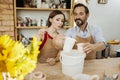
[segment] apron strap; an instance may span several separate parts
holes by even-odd
[[[92,33],[90,28],[89,25],[85,28],[89,27],[88,28],[90,35],[91,37],[92,35]],[[76,31],[76,35],[78,35],[79,31],[77,28],[79,28],[77,26],[75,27]]]
[[[53,39],[48,33],[49,32],[45,31],[44,38],[44,40],[43,40],[41,45],[40,46],[39,50],[43,48],[43,47],[46,42],[46,41],[48,38]]]

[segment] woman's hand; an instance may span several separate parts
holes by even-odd
[[[56,64],[56,62],[55,58],[49,58],[45,61],[51,66],[52,66]]]

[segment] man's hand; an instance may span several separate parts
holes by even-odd
[[[84,43],[83,46],[83,51],[88,54],[89,53],[93,51],[95,51],[95,49],[94,44],[86,43]]]

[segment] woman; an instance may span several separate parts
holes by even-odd
[[[42,63],[43,63],[47,62],[49,65],[53,65],[59,60],[58,55],[59,51],[61,50],[63,46],[62,46],[64,39],[64,35],[62,34],[60,34],[56,31],[58,30],[62,28],[63,28],[65,20],[65,16],[62,12],[58,10],[55,10],[51,12],[48,18],[48,22],[47,24],[48,28],[46,29],[41,29],[38,31],[37,38],[40,42],[41,39],[42,43],[40,47],[40,53],[38,57],[38,61]]]

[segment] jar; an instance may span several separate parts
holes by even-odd
[[[42,3],[41,7],[44,8],[45,8],[45,4],[47,3],[43,2]]]
[[[41,8],[41,0],[37,0],[37,8]]]

